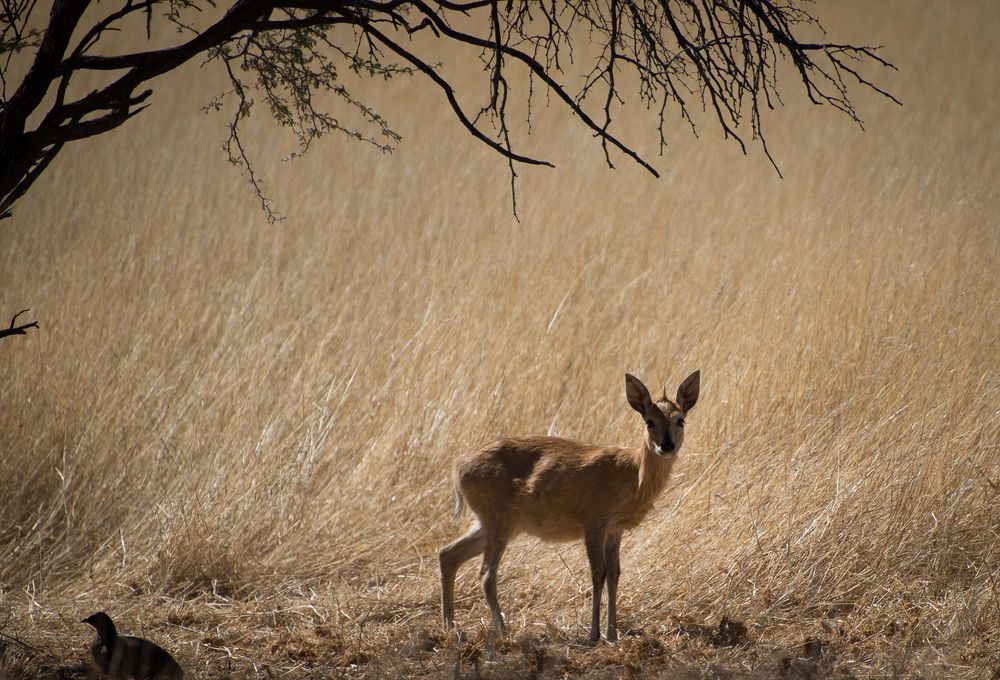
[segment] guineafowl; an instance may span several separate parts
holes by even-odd
[[[94,660],[104,677],[110,680],[180,680],[183,676],[183,671],[169,653],[154,643],[139,637],[119,635],[111,618],[104,612],[98,612],[80,621],[96,628],[96,635],[91,645]]]

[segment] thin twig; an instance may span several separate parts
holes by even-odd
[[[20,315],[30,311],[30,309],[24,309],[15,314],[11,320],[9,328],[4,329],[0,329],[0,338],[15,335],[27,335],[27,328],[39,328],[37,321],[33,321],[19,326],[15,326],[16,320]]]

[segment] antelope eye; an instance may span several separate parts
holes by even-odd
[[[679,418],[677,421],[677,426],[683,428],[685,423],[684,419],[683,418]]]
[[[654,422],[650,419],[645,420],[647,427],[648,428],[652,429],[654,426]]]

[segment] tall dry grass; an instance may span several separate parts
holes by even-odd
[[[30,306],[42,329],[0,344],[0,593],[7,674],[59,673],[84,659],[85,613],[107,608],[127,630],[148,634],[170,648],[195,676],[439,675],[474,655],[485,608],[469,566],[459,579],[459,619],[473,634],[464,647],[444,638],[437,627],[437,548],[463,529],[451,519],[450,462],[459,451],[501,434],[554,433],[597,442],[633,443],[643,430],[623,399],[623,372],[670,387],[698,366],[704,383],[672,485],[644,526],[625,539],[620,617],[644,635],[589,652],[574,645],[585,636],[589,585],[581,547],[519,541],[501,567],[501,599],[516,640],[482,668],[489,674],[732,676],[808,673],[990,677],[1000,656],[1000,292],[1000,133],[996,94],[1000,59],[992,45],[1000,19],[992,3],[838,4],[818,6],[829,27],[852,41],[882,41],[901,71],[885,78],[905,107],[862,96],[869,132],[863,135],[842,117],[794,101],[771,118],[771,144],[787,178],[779,180],[758,152],[746,159],[708,127],[699,142],[677,130],[656,182],[624,163],[611,173],[594,143],[556,114],[542,114],[531,140],[560,165],[558,171],[522,171],[520,223],[511,217],[505,165],[466,137],[420,80],[396,83],[371,95],[407,139],[393,158],[333,137],[296,164],[276,163],[290,141],[261,122],[253,129],[263,171],[287,221],[269,226],[218,149],[225,121],[197,112],[219,83],[193,66],[160,86],[152,109],[116,134],[68,149],[0,231],[0,304],[8,311]],[[736,647],[719,646],[714,628],[723,616],[749,630]]]

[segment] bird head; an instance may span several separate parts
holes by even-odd
[[[81,623],[87,623],[95,628],[99,637],[106,643],[113,641],[117,635],[117,633],[113,622],[109,615],[102,611],[93,614],[82,620]]]

